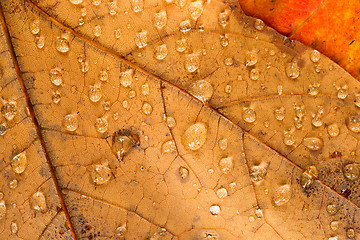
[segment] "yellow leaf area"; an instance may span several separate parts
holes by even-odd
[[[1,89],[0,156],[1,162],[0,239],[272,239],[330,239],[357,239],[359,232],[359,177],[358,142],[360,129],[359,94],[360,83],[328,58],[297,42],[290,41],[255,19],[245,16],[236,1],[136,0],[124,1],[108,0],[2,0],[0,44]]]

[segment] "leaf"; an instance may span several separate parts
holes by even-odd
[[[321,0],[301,1],[257,1],[239,0],[240,3],[245,13],[262,19],[270,26],[294,40],[297,40],[320,51],[344,68],[352,75],[359,80],[359,53],[358,20],[358,16],[360,8],[359,2],[354,0],[350,1],[325,1]]]
[[[243,14],[237,2],[139,1],[55,1],[5,0],[1,2],[2,46],[1,70],[2,124],[6,125],[6,132],[0,136],[3,162],[1,190],[4,194],[0,207],[1,238],[9,239],[308,239],[346,239],[358,234],[358,212],[359,206],[358,180],[359,82],[322,54],[314,64],[314,51],[297,42],[283,42],[283,37],[267,26],[253,28],[256,20]],[[18,181],[17,187],[8,182],[14,179]]]

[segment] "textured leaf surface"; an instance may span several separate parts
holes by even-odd
[[[2,238],[25,239],[329,239],[349,239],[353,230],[356,238],[359,230],[358,151],[359,120],[348,117],[357,116],[359,101],[358,94],[360,83],[323,55],[314,59],[314,51],[296,42],[283,41],[283,37],[267,26],[254,28],[255,19],[245,16],[236,2],[143,1],[78,1],[56,1],[2,0],[1,69],[2,107],[15,100],[17,110],[14,119],[8,120],[3,115],[0,122],[6,125],[6,133],[0,136],[2,160],[2,191],[7,213],[0,221]],[[14,173],[10,163],[14,156],[26,150],[27,168],[22,173]],[[166,12],[165,24],[153,19]],[[18,181],[16,189],[8,182],[14,179]],[[198,14],[191,9],[202,6]],[[39,200],[42,193],[47,206]],[[14,221],[18,229],[14,231]]]

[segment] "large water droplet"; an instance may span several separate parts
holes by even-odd
[[[142,48],[146,47],[148,43],[146,42],[148,41],[147,32],[146,30],[142,30],[141,32],[136,33],[135,42],[135,43],[138,48]]]
[[[56,104],[58,104],[61,100],[61,93],[58,91],[54,91],[56,92],[53,92],[52,98],[52,102]]]
[[[317,137],[307,137],[303,139],[303,142],[304,146],[308,148],[309,149],[314,151],[319,150],[323,147],[323,143],[322,139],[321,139]]]
[[[117,14],[118,9],[117,4],[117,0],[112,0],[108,2],[108,10],[110,15],[113,16],[116,14]]]
[[[216,193],[218,197],[218,198],[222,199],[227,197],[228,194],[226,189],[224,188],[219,188],[216,192]]]
[[[220,207],[217,205],[212,205],[209,209],[211,214],[214,215],[219,215],[220,213]]]
[[[19,174],[25,171],[27,164],[27,159],[25,151],[23,152],[22,152],[13,157],[11,161],[11,167],[14,172],[18,174]]]
[[[162,29],[167,23],[167,15],[166,11],[162,10],[161,11],[154,13],[153,18],[153,22],[154,26],[158,29]]]
[[[90,175],[91,179],[94,184],[99,185],[105,184],[110,180],[111,176],[111,171],[109,167],[102,164],[94,164],[89,167]]]
[[[223,47],[227,47],[229,44],[229,40],[226,34],[224,35],[220,35],[220,45]]]
[[[115,235],[120,236],[124,236],[125,232],[127,231],[126,227],[126,223],[122,224],[121,226],[117,227],[115,231]]]
[[[58,52],[62,53],[66,53],[68,52],[70,48],[68,39],[64,36],[60,36],[62,37],[57,37],[55,41],[55,47]]]
[[[295,79],[299,77],[300,73],[300,69],[296,61],[291,62],[286,64],[286,68],[285,68],[287,76],[292,79]]]
[[[265,27],[265,26],[264,22],[260,19],[256,19],[254,23],[254,28],[260,31]]]
[[[218,145],[221,150],[226,150],[226,149],[228,146],[228,140],[226,138],[222,138],[224,139],[220,139],[218,142]]]
[[[94,125],[97,132],[102,133],[106,132],[108,128],[108,123],[107,119],[103,117],[104,118],[97,118]]]
[[[79,126],[78,115],[76,114],[69,114],[65,116],[64,115],[63,123],[63,127],[68,131],[75,131],[78,127]]]
[[[244,108],[242,113],[242,117],[244,121],[248,123],[252,123],[256,121],[256,113],[254,109],[250,108]]]
[[[229,22],[229,20],[230,16],[229,18],[230,11],[227,9],[219,13],[218,19],[218,23],[223,27],[227,27],[226,26]]]
[[[360,116],[358,115],[354,115],[349,117],[346,119],[346,124],[349,130],[355,133],[359,133],[360,131]]]
[[[10,102],[5,102],[3,106],[1,108],[1,112],[3,116],[7,121],[11,121],[16,116],[17,110],[16,102],[14,101],[8,101]]]
[[[129,87],[131,85],[133,78],[133,71],[134,73],[133,69],[128,69],[128,70],[121,72],[120,77],[120,82],[123,87]]]
[[[185,20],[181,22],[180,21],[179,28],[180,32],[185,33],[191,30],[191,25],[190,20]]]
[[[37,192],[33,194],[29,200],[31,208],[38,211],[42,211],[42,212],[47,210],[47,207],[45,195],[41,191],[37,191]]]
[[[45,38],[42,36],[37,36],[35,39],[35,43],[37,47],[37,48],[42,49],[45,45]]]
[[[245,65],[248,66],[252,66],[256,64],[258,60],[258,56],[256,52],[255,51],[251,51],[247,53],[245,59]]]
[[[285,117],[286,113],[286,109],[283,107],[279,108],[278,108],[274,110],[274,115],[277,120],[282,121]]]
[[[194,83],[190,85],[189,92],[190,93],[195,97],[202,101],[202,102],[206,102],[209,101],[213,94],[214,90],[212,86],[208,81],[204,80],[199,80]]]
[[[157,60],[161,60],[165,59],[165,58],[168,54],[168,49],[166,44],[162,44],[162,45],[157,46],[154,51],[154,56]]]
[[[260,76],[260,71],[259,73],[258,69],[254,68],[250,70],[249,75],[250,79],[254,81],[258,80]]]
[[[251,167],[250,172],[250,176],[252,181],[255,182],[261,182],[265,177],[267,173],[267,168],[269,165],[269,163],[265,162],[263,162],[259,165]]]
[[[95,37],[100,37],[102,32],[102,29],[100,25],[96,25],[93,30],[93,33]]]
[[[143,84],[141,87],[141,93],[145,96],[149,95],[150,93],[150,89],[148,84],[146,83],[147,84]]]
[[[196,71],[200,66],[200,59],[198,54],[187,54],[185,57],[185,68],[188,72],[192,73]]]
[[[346,236],[351,239],[355,238],[355,230],[352,228],[348,228],[346,231]]]
[[[277,188],[275,192],[273,197],[273,201],[276,206],[281,206],[285,204],[290,200],[291,196],[291,187],[288,183]]]
[[[343,169],[343,173],[346,179],[351,180],[349,181],[355,180],[359,178],[359,174],[360,174],[359,168],[356,164],[352,163],[345,165]]]
[[[102,97],[101,87],[100,84],[94,84],[96,85],[91,85],[90,84],[88,93],[90,101],[94,102],[98,102]]]
[[[162,146],[161,150],[162,154],[169,153],[173,153],[177,151],[176,148],[175,142],[173,140],[169,140],[165,142],[162,145]]]
[[[56,68],[51,69],[49,73],[50,77],[50,81],[56,86],[60,86],[61,85],[63,81],[62,76],[62,69],[58,67],[54,67]]]
[[[338,212],[338,208],[337,205],[333,204],[328,204],[326,207],[326,211],[331,215],[333,215],[337,213]]]
[[[122,161],[123,157],[134,147],[138,145],[139,145],[139,136],[135,134],[128,130],[120,130],[113,135],[112,142],[112,150],[113,152],[117,157],[119,161]]]
[[[321,55],[320,52],[316,51],[318,50],[313,50],[310,55],[310,60],[315,63],[317,63],[320,59]]]
[[[330,124],[327,128],[327,130],[328,134],[332,137],[335,137],[339,135],[340,131],[340,130],[337,124],[336,123],[332,123],[334,124]]]
[[[18,231],[18,227],[16,223],[17,222],[12,221],[10,225],[10,229],[13,234],[16,234]]]
[[[231,156],[229,157],[227,157],[220,159],[219,163],[219,167],[221,171],[225,174],[229,173],[232,170],[233,166],[233,157]]]
[[[207,128],[205,124],[201,122],[197,122],[189,127],[184,133],[182,137],[182,142],[185,147],[190,150],[197,150],[201,148],[205,143],[207,138]]]
[[[40,22],[37,18],[36,20],[31,21],[29,25],[31,33],[35,35],[39,33],[40,31]]]
[[[189,13],[191,18],[196,21],[201,15],[203,11],[203,5],[202,1],[198,1],[200,0],[192,2],[191,2],[188,7],[188,11]]]
[[[185,51],[187,47],[187,42],[185,38],[183,38],[176,41],[176,47],[175,45],[176,51],[180,52],[180,53]]]
[[[144,102],[142,106],[142,111],[144,114],[149,115],[152,113],[153,109],[150,103]]]

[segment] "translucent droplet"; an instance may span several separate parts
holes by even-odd
[[[337,93],[337,97],[340,99],[345,99],[348,95],[348,93],[346,89],[340,88]]]
[[[54,67],[56,68],[51,69],[49,73],[50,79],[50,80],[55,86],[59,86],[61,85],[63,81],[62,76],[62,69],[58,67]]]
[[[117,14],[118,7],[117,6],[117,0],[113,0],[108,2],[108,7],[109,13],[111,16],[115,16],[113,15]]]
[[[187,54],[185,57],[185,69],[190,73],[192,73],[196,71],[200,66],[200,59],[198,54]]]
[[[254,28],[260,31],[265,27],[265,26],[264,22],[260,19],[256,19],[254,23]]]
[[[3,116],[7,121],[11,121],[16,116],[17,110],[16,102],[14,101],[8,101],[10,102],[5,102],[3,106],[1,108],[1,112]]]
[[[4,197],[4,193],[2,192],[0,192],[0,199],[1,201]]]
[[[69,0],[70,2],[71,3],[75,5],[81,4],[83,1],[84,0]]]
[[[18,227],[16,223],[17,222],[12,221],[14,222],[11,222],[10,227],[11,232],[14,234],[16,234],[18,231]]]
[[[315,116],[312,120],[311,122],[314,127],[319,127],[323,125],[323,122],[319,116]]]
[[[304,146],[308,148],[309,149],[314,151],[319,150],[323,147],[323,143],[322,139],[321,139],[317,137],[307,137],[303,139],[303,142]]]
[[[117,227],[115,231],[115,235],[120,236],[124,236],[125,232],[127,231],[126,227],[126,223],[122,224],[121,226]]]
[[[229,43],[229,41],[227,35],[226,34],[224,35],[220,35],[220,45],[223,47],[227,47]]]
[[[203,5],[202,1],[198,1],[200,0],[192,2],[191,2],[188,7],[188,11],[189,13],[191,18],[196,21],[201,15],[203,11]]]
[[[122,161],[123,158],[131,149],[139,144],[139,136],[133,133],[128,130],[120,130],[113,135],[112,142],[112,150],[114,154],[115,154],[119,161]]]
[[[190,150],[194,151],[199,149],[205,144],[207,137],[207,128],[205,124],[201,122],[198,122],[194,124],[188,127],[188,128],[184,133],[182,137],[182,142],[185,147]]]
[[[98,76],[99,80],[104,82],[108,80],[109,76],[108,72],[106,70],[102,70],[102,72],[101,70]]]
[[[78,115],[76,114],[69,114],[65,116],[63,120],[63,127],[68,131],[75,131],[78,127],[79,123],[78,119]]]
[[[84,17],[87,15],[87,10],[84,6],[82,9],[81,7],[81,16]]]
[[[326,208],[327,212],[331,215],[333,215],[337,213],[338,212],[338,208],[337,205],[333,204],[328,204]]]
[[[355,238],[355,230],[352,228],[348,228],[346,231],[346,236],[351,239]]]
[[[225,174],[229,173],[232,169],[233,167],[233,157],[229,156],[231,157],[227,157],[220,159],[219,163],[219,167],[221,171]]]
[[[250,79],[254,81],[258,80],[260,76],[260,72],[255,68],[254,68],[250,70],[249,75]]]
[[[336,236],[332,237],[329,237],[328,240],[338,240],[338,237]]]
[[[220,213],[220,207],[217,205],[212,205],[209,210],[211,211],[209,212],[213,215],[219,215]]]
[[[242,113],[242,117],[245,122],[248,123],[252,123],[256,121],[256,113],[254,109],[250,108],[244,108]]]
[[[161,60],[165,59],[165,58],[168,54],[168,49],[166,44],[162,44],[162,45],[157,46],[154,51],[154,56],[157,60]]]
[[[42,49],[45,45],[45,38],[42,36],[37,36],[35,39],[35,43],[37,47],[37,48]]]
[[[269,165],[269,163],[263,162],[262,163],[256,166],[251,167],[250,172],[250,177],[253,182],[261,182],[265,177],[267,173],[267,168]]]
[[[336,123],[332,123],[334,124],[330,124],[327,128],[327,130],[328,134],[332,137],[335,137],[339,135],[340,131],[340,130],[337,124]]]
[[[167,24],[167,15],[166,11],[162,10],[161,11],[154,13],[153,18],[153,23],[156,28],[160,30],[161,29]]]
[[[32,195],[29,201],[30,203],[31,208],[38,211],[42,211],[42,212],[47,210],[47,207],[45,195],[40,191],[38,191]]]
[[[108,120],[107,122],[106,118],[97,118],[94,125],[97,132],[102,133],[106,132],[108,128]]]
[[[288,183],[277,188],[275,192],[273,197],[273,201],[276,206],[281,206],[285,204],[290,200],[291,196],[291,187]]]
[[[168,126],[168,127],[172,128],[176,126],[176,121],[174,117],[169,116],[167,117],[166,118],[166,123]]]
[[[143,11],[144,7],[144,1],[142,0],[130,0],[132,10],[137,13]]]
[[[129,91],[128,95],[130,99],[132,99],[136,97],[136,91],[132,90],[130,91]]]
[[[60,102],[61,98],[61,93],[58,91],[54,91],[56,92],[53,92],[52,98],[52,102],[56,104],[58,104]]]
[[[175,142],[173,140],[169,140],[165,142],[162,145],[162,146],[161,150],[162,154],[169,153],[173,153],[177,151],[176,148]]]
[[[129,109],[129,102],[126,100],[125,99],[122,103],[123,108],[128,109]]]
[[[256,64],[258,60],[258,55],[255,51],[251,51],[247,53],[245,59],[245,65],[248,66],[252,66]]]
[[[9,187],[10,189],[14,189],[17,188],[18,184],[18,181],[16,179],[12,179],[14,180],[9,181]]]
[[[1,123],[0,124],[0,136],[3,136],[6,132],[7,131],[6,124],[5,122]]]
[[[286,109],[283,107],[279,108],[278,108],[274,110],[274,115],[277,120],[282,121],[285,117],[286,113]]]
[[[286,64],[286,68],[285,68],[287,76],[292,79],[295,79],[299,77],[300,73],[300,69],[296,61],[291,62]]]
[[[133,71],[134,73],[133,69],[128,69],[128,70],[121,72],[120,77],[120,82],[123,87],[129,87],[131,85],[133,78]]]
[[[226,26],[229,22],[229,17],[230,19],[229,15],[230,11],[227,9],[219,13],[218,19],[218,23],[223,27],[227,27]]]
[[[37,18],[36,20],[31,21],[29,26],[30,28],[31,33],[35,35],[39,33],[40,31],[40,22]]]
[[[320,52],[316,51],[318,50],[313,50],[310,55],[310,60],[315,63],[317,63],[320,59],[321,55]]]
[[[187,42],[185,38],[183,38],[176,41],[176,47],[175,45],[176,51],[180,52],[180,53],[185,51],[187,47]]]
[[[0,219],[3,219],[5,217],[6,213],[6,207],[5,202],[4,200],[0,200]]]
[[[180,21],[179,28],[180,32],[185,33],[191,30],[191,25],[190,20],[185,20],[181,22]]]
[[[231,58],[225,58],[224,60],[224,64],[227,66],[232,66],[234,62],[233,58],[229,57]]]
[[[96,25],[93,30],[93,33],[95,37],[100,37],[102,32],[102,29],[100,25]]]
[[[180,168],[179,166],[179,176],[183,179],[185,179],[189,174],[189,170],[185,167],[181,166]]]
[[[218,198],[222,199],[227,197],[228,194],[226,189],[224,188],[219,188],[216,193],[218,197]]]
[[[114,31],[114,35],[116,39],[119,39],[121,36],[121,29],[115,29]]]
[[[141,87],[141,93],[145,96],[149,95],[150,93],[150,89],[148,84],[146,83],[147,84],[143,84]]]
[[[89,168],[90,172],[90,176],[93,183],[97,185],[100,185],[105,184],[110,180],[111,176],[111,169],[107,166],[100,164],[94,164]]]
[[[343,173],[346,179],[350,180],[350,181],[358,179],[359,177],[360,171],[359,173],[359,168],[356,164],[352,163],[345,165],[343,169]]]
[[[284,144],[288,146],[292,146],[295,142],[295,138],[292,130],[288,131],[284,131],[284,136],[283,140]]]
[[[263,213],[261,209],[259,208],[258,207],[255,211],[255,214],[257,218],[262,218],[263,217]]]
[[[339,226],[339,222],[337,221],[332,221],[330,224],[330,229],[333,231],[337,231],[337,230]]]
[[[80,68],[81,72],[85,73],[88,72],[89,68],[89,63],[87,61],[83,61],[81,62],[80,63]]]
[[[211,84],[205,80],[199,80],[194,83],[190,85],[189,92],[191,94],[203,102],[205,102],[209,101],[213,94],[214,90]]]
[[[142,30],[141,32],[136,33],[135,42],[136,46],[141,49],[142,48],[146,47],[148,43],[146,42],[148,41],[147,32],[146,30]]]
[[[300,180],[300,184],[302,188],[307,189],[311,186],[314,180],[313,178],[316,177],[318,177],[318,171],[316,167],[314,166],[309,166],[301,175]]]
[[[100,84],[96,84],[94,85],[90,85],[89,88],[89,93],[88,91],[90,101],[94,102],[94,103],[99,101],[102,97],[102,93]]]
[[[226,92],[224,93],[230,94],[232,90],[232,86],[230,85],[226,85],[224,91]]]
[[[218,145],[221,150],[226,150],[228,146],[228,140],[226,138],[222,138],[224,139],[220,139],[218,142]]]
[[[68,39],[63,36],[59,37],[58,36],[56,40],[55,41],[55,47],[58,52],[62,53],[66,53],[68,52],[70,48]]]
[[[20,174],[25,171],[27,164],[27,159],[25,151],[23,152],[22,152],[13,157],[11,161],[11,167],[14,172],[18,174]]]
[[[150,115],[151,114],[153,109],[151,105],[149,104],[151,103],[144,102],[142,106],[142,112],[147,115]]]

